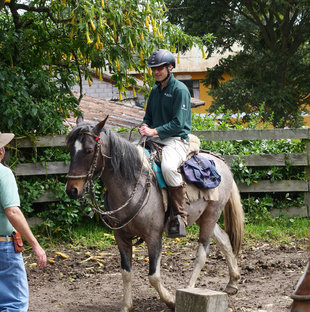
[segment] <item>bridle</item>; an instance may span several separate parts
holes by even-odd
[[[141,178],[144,164],[142,159],[140,173],[132,193],[126,202],[121,206],[111,211],[103,211],[100,207],[103,200],[101,199],[99,203],[96,198],[95,191],[95,184],[102,174],[105,167],[103,165],[99,175],[98,175],[96,180],[92,179],[97,168],[97,163],[100,150],[102,156],[106,158],[112,158],[109,156],[104,154],[101,148],[101,141],[100,137],[89,131],[85,131],[80,133],[89,135],[95,138],[96,144],[94,156],[90,167],[87,174],[78,176],[68,175],[65,177],[68,179],[82,179],[86,178],[86,181],[84,185],[84,194],[79,200],[83,207],[83,204],[87,204],[91,207],[92,211],[88,216],[92,217],[97,212],[106,226],[113,230],[117,230],[124,227],[134,219],[147,203],[149,198],[150,193],[151,179],[151,174],[149,170],[145,184],[147,185],[143,189],[143,191],[137,204],[138,208],[134,215],[126,221],[122,223],[118,222],[118,224],[112,227],[104,218],[104,216],[108,216],[110,218],[115,220],[114,223],[116,222],[117,218],[111,216],[127,207],[137,191],[140,178]],[[85,196],[88,192],[90,195],[91,201]]]
[[[95,152],[91,165],[87,173],[88,174],[76,176],[71,175],[67,175],[66,178],[69,179],[82,179],[87,178],[86,183],[93,178],[95,172],[97,167],[97,162],[101,145],[100,135],[99,137],[91,132],[86,131],[81,133],[82,134],[90,135],[90,136],[94,137],[96,141]],[[100,177],[104,169],[104,165],[99,176]],[[104,156],[108,158],[110,158],[110,157],[101,153]]]

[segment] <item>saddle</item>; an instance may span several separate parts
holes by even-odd
[[[197,187],[201,189],[209,189],[216,188],[221,181],[221,177],[216,170],[214,161],[198,155],[200,150],[200,141],[198,137],[189,133],[189,149],[186,161],[180,166],[179,171],[183,176],[183,180],[190,184],[193,184]],[[157,178],[160,188],[167,187],[164,181],[162,176],[160,166],[161,168],[162,153],[163,145],[158,143],[151,140],[146,140],[145,145],[151,166],[153,169]]]

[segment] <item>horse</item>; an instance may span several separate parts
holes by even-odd
[[[94,208],[105,217],[101,218],[114,229],[114,235],[119,251],[123,285],[123,295],[121,311],[128,312],[133,309],[132,286],[132,257],[133,241],[138,238],[145,242],[148,250],[149,264],[148,278],[150,283],[157,291],[161,300],[172,310],[175,306],[175,296],[163,284],[161,280],[160,269],[163,233],[165,228],[166,213],[164,207],[163,195],[158,186],[156,178],[150,165],[143,147],[123,138],[118,134],[104,126],[108,117],[95,125],[84,121],[82,116],[78,116],[76,126],[67,136],[67,143],[71,159],[67,176],[66,191],[69,197],[73,199],[84,199],[86,187],[96,177],[102,180],[106,189],[104,204],[104,211]],[[187,287],[194,287],[209,254],[210,239],[213,238],[225,256],[229,271],[230,278],[225,290],[229,294],[235,294],[238,290],[237,286],[240,274],[236,258],[241,247],[244,228],[244,215],[239,192],[228,165],[219,157],[202,153],[202,155],[214,160],[216,167],[223,180],[218,187],[219,196],[217,201],[200,198],[186,204],[189,225],[195,222],[199,227],[199,242],[193,269]],[[225,232],[217,223],[223,211]]]
[[[309,312],[310,310],[310,256],[309,259],[303,274],[298,281],[296,287],[295,285],[295,290],[291,297],[293,300],[290,311],[293,312]],[[309,249],[310,247],[310,241],[309,243]]]

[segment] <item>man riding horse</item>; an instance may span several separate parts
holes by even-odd
[[[185,184],[181,175],[178,169],[185,160],[189,149],[189,134],[192,128],[191,117],[190,93],[186,85],[175,78],[171,72],[175,65],[175,58],[171,52],[163,49],[160,49],[152,53],[148,61],[148,67],[151,68],[156,80],[156,84],[152,89],[147,104],[146,112],[141,126],[138,130],[142,136],[151,137],[151,140],[163,145],[161,167],[163,176],[165,181],[168,186],[169,205],[173,213],[181,217],[172,222],[167,235],[171,234],[172,237],[181,236],[186,236],[185,228],[187,225],[187,214],[185,211]]]

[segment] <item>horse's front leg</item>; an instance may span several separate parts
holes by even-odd
[[[159,295],[161,300],[162,301],[170,308],[174,309],[175,305],[175,296],[172,295],[163,285],[161,281],[160,273],[161,257],[161,243],[162,245],[161,237],[158,237],[157,241],[152,243],[149,242],[147,245],[148,246],[149,260],[149,280],[151,285],[155,288]]]
[[[116,241],[117,241],[120,254],[121,258],[122,280],[123,280],[123,301],[122,305],[121,312],[128,312],[132,310],[133,309],[132,288],[132,274],[131,270],[132,266],[132,244],[131,240],[123,241],[125,240],[120,240],[120,238],[115,235]]]

